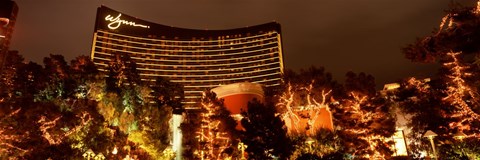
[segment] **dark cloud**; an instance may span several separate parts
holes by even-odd
[[[335,78],[341,81],[347,71],[364,72],[374,75],[379,85],[410,76],[431,76],[435,66],[431,65],[414,64],[405,59],[401,53],[400,48],[414,41],[416,37],[424,36],[430,33],[439,23],[452,0],[309,0],[294,1],[288,0],[234,0],[230,1],[220,0],[97,0],[47,0],[35,1],[17,0],[20,9],[11,49],[18,49],[27,59],[40,63],[42,59],[50,54],[62,54],[69,60],[79,55],[89,55],[91,47],[96,8],[103,4],[114,9],[136,17],[157,23],[179,27],[201,29],[227,29],[259,24],[276,20],[282,25],[284,56],[287,68],[296,69],[305,68],[312,65],[323,66],[329,71],[333,73]],[[475,5],[476,0],[456,0],[463,5],[471,6]]]

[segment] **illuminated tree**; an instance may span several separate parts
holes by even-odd
[[[81,79],[78,81],[85,81],[90,79],[94,79],[98,74],[99,73],[96,66],[95,65],[89,56],[79,56],[72,60],[70,65],[71,69],[70,69],[73,73],[73,77]]]
[[[72,60],[70,66],[71,75],[72,79],[75,83],[74,96],[77,98],[88,98],[87,96],[89,95],[92,90],[93,84],[102,82],[101,78],[97,69],[93,62],[91,61],[90,57],[86,56],[80,56]]]
[[[172,137],[170,127],[170,121],[172,117],[172,113],[176,110],[178,112],[182,112],[182,105],[181,103],[183,99],[183,87],[176,83],[171,82],[160,76],[153,85],[149,87],[145,87],[141,90],[137,91],[139,100],[143,101],[140,107],[137,107],[135,111],[135,118],[138,123],[138,129],[128,134],[129,140],[135,143],[149,154],[150,158],[157,159],[165,158],[163,153],[167,148],[170,145]],[[156,102],[153,104],[149,102]]]
[[[182,102],[184,99],[184,93],[182,84],[171,82],[166,78],[162,77],[158,77],[155,82],[155,84],[151,87],[153,92],[151,93],[154,98],[153,100],[154,100],[159,107],[163,107],[165,106],[173,108],[173,112],[178,114],[182,112],[183,111]]]
[[[8,52],[8,59],[10,60],[3,62],[5,63],[1,71],[0,76],[0,88],[2,88],[2,90],[0,90],[0,102],[8,100],[14,96],[15,88],[16,79],[16,75],[17,71],[23,64],[24,59],[23,56],[19,55],[17,51],[12,51]]]
[[[106,84],[103,100],[102,98],[103,105],[100,106],[103,114],[109,120],[109,124],[115,127],[119,127],[122,132],[127,134],[138,129],[138,121],[140,118],[134,115],[138,115],[144,105],[148,104],[149,102],[146,98],[151,90],[146,87],[141,85],[138,73],[136,71],[136,64],[126,55],[114,54],[112,59],[107,68],[109,73],[105,79],[105,86]],[[113,117],[111,114],[112,108],[113,106]]]
[[[314,127],[318,120],[320,110],[324,109],[331,112],[333,116],[333,124],[334,128],[324,128],[332,131],[339,141],[328,147],[317,145],[313,154],[321,157],[329,154],[340,153],[344,153],[357,158],[388,158],[392,153],[390,147],[392,143],[389,139],[395,131],[395,120],[392,114],[390,114],[390,102],[377,94],[373,77],[364,73],[356,74],[352,72],[348,72],[344,87],[340,85],[331,79],[331,75],[322,69],[317,69],[312,67],[308,70],[302,70],[299,74],[287,72],[285,79],[286,85],[284,91],[279,97],[276,105],[284,120],[288,123],[292,123],[291,127],[292,133],[302,133],[297,131],[306,130],[306,135],[313,136],[320,136],[316,133],[320,128]],[[301,129],[300,121],[307,119],[307,126]],[[296,146],[301,146],[302,142],[298,141]]]
[[[370,97],[353,92],[350,92],[351,94],[349,98],[344,100],[340,105],[335,107],[335,123],[338,128],[337,132],[343,141],[346,152],[354,156],[365,158],[388,158],[393,153],[389,147],[394,143],[389,139],[395,131],[395,120],[389,111],[389,105],[385,101],[385,100],[379,97]]]
[[[227,148],[224,149],[225,156],[235,157],[235,152],[231,149],[235,147],[236,139],[238,139],[238,134],[235,128],[237,122],[230,116],[230,112],[223,106],[223,102],[217,99],[215,93],[209,91],[205,91],[203,96],[199,105],[200,110],[185,110],[185,117],[180,127],[182,131],[182,135],[183,157],[186,159],[198,159],[202,157],[202,150],[204,153],[208,152],[208,148],[205,148],[205,143],[209,143],[206,138],[201,136],[211,136],[208,134],[203,134],[209,132],[210,125],[208,126],[210,121],[218,124],[216,132],[220,132],[227,138],[231,141],[231,145],[227,146],[222,146]]]
[[[406,58],[416,62],[434,62],[445,57],[448,52],[463,52],[463,54],[476,54],[480,53],[480,48],[478,44],[480,43],[480,30],[477,29],[480,27],[480,14],[478,11],[478,5],[476,8],[470,7],[464,7],[457,5],[448,10],[447,15],[442,20],[437,30],[433,31],[431,35],[419,39],[414,43],[410,44],[403,49]]]
[[[70,76],[70,68],[68,64],[64,59],[63,55],[52,55],[44,58],[44,72],[45,81],[43,82],[45,87],[35,96],[35,101],[45,101],[43,100],[49,101],[53,99],[58,98],[62,99],[67,97],[74,93],[74,88],[75,84]]]
[[[422,143],[423,135],[427,130],[431,130],[437,133],[446,133],[445,128],[439,130],[438,126],[444,126],[448,124],[447,119],[441,117],[442,112],[440,109],[442,98],[439,94],[441,92],[431,88],[443,85],[437,80],[421,80],[414,78],[409,78],[401,83],[401,87],[396,92],[392,93],[396,99],[395,101],[399,102],[399,107],[404,114],[408,115],[408,121],[407,126],[411,129],[411,133],[407,135],[409,140],[410,155],[417,158],[420,156],[420,151],[429,149],[428,143]]]
[[[120,55],[118,54],[116,54],[111,60],[108,66],[108,72],[106,80],[106,84],[107,86],[106,90],[110,92],[113,92],[120,93],[120,88],[123,84],[126,78],[126,76],[124,72],[125,68],[125,65],[122,60]]]
[[[109,81],[103,80],[104,75],[99,74],[89,57],[81,56],[74,59],[69,66],[60,55],[51,55],[44,59],[45,67],[32,63],[13,62],[8,68],[8,83],[1,83],[9,86],[8,91],[0,102],[0,113],[5,113],[9,117],[2,117],[0,131],[4,137],[0,137],[0,143],[1,157],[20,157],[28,159],[75,159],[80,157],[87,149],[91,149],[97,153],[102,153],[110,158],[116,158],[108,155],[108,151],[112,150],[114,146],[125,147],[117,152],[119,156],[129,153],[136,154],[144,159],[149,158],[158,159],[156,155],[164,150],[170,142],[170,136],[168,122],[172,113],[171,105],[181,109],[181,101],[183,96],[178,93],[183,91],[182,87],[167,81],[171,88],[160,88],[168,90],[159,94],[146,85],[142,85],[135,70],[135,65],[123,57],[120,62],[125,67],[121,70],[124,77],[114,93],[107,90]],[[152,99],[152,95],[174,97],[168,103],[161,106],[149,103]],[[20,56],[17,61],[22,61]]]
[[[389,139],[395,131],[395,118],[390,112],[391,103],[375,92],[375,85],[373,77],[363,73],[357,74],[350,72],[346,74],[347,78],[344,85],[348,96],[340,100],[340,104],[332,106],[335,118],[334,123],[337,128],[337,133],[342,140],[343,145],[345,148],[345,152],[355,157],[364,158],[388,158],[393,153],[390,149],[390,146],[394,143]]]
[[[128,140],[136,144],[140,148],[144,150],[152,159],[161,159],[163,155],[162,152],[170,146],[171,138],[171,131],[169,128],[169,121],[171,117],[172,110],[168,108],[160,108],[153,106],[146,106],[141,108],[143,109],[138,116],[142,118],[138,120],[139,125],[139,129],[134,131],[130,132],[128,136]]]
[[[307,70],[301,70],[299,74],[288,70],[285,75],[285,79],[286,85],[284,89],[276,98],[276,106],[283,120],[289,124],[289,136],[292,140],[295,147],[292,147],[293,154],[289,157],[292,159],[302,158],[307,159],[312,159],[324,157],[333,154],[337,153],[341,150],[340,139],[334,131],[333,125],[328,117],[333,118],[330,114],[331,104],[338,103],[336,99],[343,97],[343,87],[333,80],[331,74],[327,72],[322,68],[311,67]],[[313,138],[311,144],[306,144],[307,137]],[[336,137],[334,140],[330,138]]]
[[[22,99],[25,101],[29,101],[33,100],[34,95],[43,90],[45,84],[46,78],[44,75],[43,67],[33,62],[30,62],[25,64],[18,67],[17,73],[14,80],[15,81],[14,86],[13,96],[16,98]]]
[[[281,92],[276,96],[274,101],[276,104],[277,109],[281,115],[282,120],[286,122],[290,128],[288,133],[298,133],[306,131],[311,135],[314,135],[319,128],[315,128],[319,120],[319,115],[322,110],[330,111],[329,104],[335,101],[333,97],[342,97],[342,86],[336,83],[332,78],[331,74],[327,72],[322,68],[311,67],[307,70],[301,70],[299,74],[292,71],[287,71],[284,77],[286,84]],[[300,121],[307,119],[307,125],[299,125]]]
[[[73,106],[72,112],[62,113],[59,120],[51,129],[45,131],[55,133],[58,129],[62,131],[63,135],[62,142],[68,144],[73,151],[70,157],[80,157],[86,150],[91,149],[104,154],[113,147],[115,139],[121,139],[122,137],[118,135],[114,137],[115,136],[112,129],[105,126],[105,122],[102,115],[98,113],[96,106],[97,106],[97,102],[85,99],[78,99]]]
[[[446,55],[450,56],[451,60],[443,64],[449,71],[449,74],[445,75],[446,85],[447,86],[444,92],[446,96],[442,97],[443,102],[450,106],[452,111],[449,115],[445,116],[453,119],[449,124],[449,127],[452,128],[467,132],[469,134],[478,134],[478,130],[480,129],[480,101],[478,95],[479,95],[477,90],[469,85],[466,80],[469,76],[473,75],[467,71],[468,67],[462,64],[457,56],[461,53],[449,53]]]
[[[5,108],[0,108],[1,110],[2,116],[0,116],[0,158],[3,159],[8,159],[6,158],[11,157],[24,156],[22,155],[31,151],[30,148],[24,148],[19,145],[21,142],[23,138],[27,137],[26,135],[22,135],[16,130],[15,123],[11,122],[14,121],[14,116],[17,116],[21,109],[20,108],[12,111],[13,110],[8,110]],[[8,114],[4,113],[8,111]]]
[[[441,81],[443,79],[438,79],[430,81],[420,80],[411,78],[402,84],[402,87],[396,95],[399,99],[402,110],[408,114],[410,118],[409,126],[411,127],[411,131],[410,138],[414,140],[410,147],[414,153],[414,155],[418,155],[417,151],[429,149],[428,142],[418,143],[425,139],[421,136],[428,130],[431,130],[438,134],[437,140],[444,144],[441,148],[446,150],[438,152],[445,156],[450,156],[457,157],[449,153],[452,153],[451,149],[457,149],[457,154],[462,150],[466,151],[474,150],[479,146],[471,145],[466,145],[458,146],[456,140],[453,139],[453,134],[460,131],[467,133],[467,139],[470,138],[470,140],[477,138],[478,132],[478,119],[473,119],[467,115],[477,113],[479,112],[469,112],[468,109],[464,110],[459,104],[470,102],[467,94],[461,97],[468,99],[466,100],[458,99],[454,100],[454,96],[459,96],[459,92],[452,93],[450,89],[454,83]],[[474,147],[472,148],[460,148],[458,147]],[[445,81],[450,78],[445,77]]]
[[[23,102],[20,107],[18,102],[7,103],[3,103],[0,108],[4,109],[9,108],[15,108],[8,118],[2,119],[2,127],[7,127],[3,135],[10,137],[18,137],[13,141],[6,141],[0,140],[2,142],[12,142],[17,148],[10,147],[7,151],[1,153],[7,153],[12,152],[17,154],[11,155],[10,153],[9,157],[22,157],[26,159],[45,159],[49,158],[60,159],[71,159],[68,157],[76,157],[81,155],[86,148],[94,148],[99,150],[110,144],[108,138],[105,139],[104,132],[97,131],[103,127],[101,118],[95,110],[95,103],[86,100],[82,100],[70,105],[74,106],[72,111],[61,111],[59,107],[54,103],[50,102]]]
[[[73,155],[75,151],[70,147],[69,136],[73,135],[85,128],[87,124],[91,122],[92,117],[90,112],[85,112],[86,109],[76,110],[84,106],[93,106],[88,101],[72,99],[75,92],[73,88],[77,84],[72,82],[69,75],[69,67],[61,55],[52,55],[49,57],[45,58],[45,68],[32,62],[28,63],[17,63],[15,67],[15,75],[12,77],[14,82],[9,91],[10,100],[0,104],[0,108],[5,109],[15,109],[15,114],[9,118],[8,122],[5,126],[15,127],[12,135],[23,135],[16,140],[16,145],[28,152],[9,150],[19,153],[18,157],[24,157],[28,159],[35,157],[66,159],[66,155],[53,155],[54,153],[61,152],[69,155]],[[8,131],[3,133],[8,135]]]
[[[235,134],[232,132],[235,132],[236,121],[230,116],[230,112],[226,109],[224,105],[223,100],[218,100],[215,93],[211,91],[204,91],[203,94],[200,105],[202,110],[200,114],[200,120],[201,122],[197,134],[199,137],[199,142],[197,154],[198,157],[204,159],[224,159],[231,156],[232,153],[227,152],[230,147],[234,144],[232,140],[236,140]]]
[[[254,100],[248,104],[247,110],[241,113],[243,117],[241,123],[245,130],[241,133],[241,141],[247,146],[246,151],[249,159],[285,159],[289,157],[293,151],[294,147],[292,142],[287,136],[287,129],[281,117],[277,112],[275,105],[271,103],[264,104],[256,100]]]
[[[281,110],[281,118],[285,121],[291,123],[291,133],[302,133],[303,130],[307,131],[306,134],[315,135],[318,129],[315,125],[319,119],[319,115],[322,109],[330,110],[327,102],[330,102],[331,98],[330,100],[332,90],[326,91],[322,90],[320,94],[315,94],[315,88],[313,88],[315,81],[311,80],[313,81],[305,86],[297,85],[294,87],[290,84],[287,86],[288,88],[279,99],[277,104],[277,108]],[[305,128],[298,128],[302,125],[298,124],[303,120],[301,119],[306,119],[307,121]]]
[[[480,106],[478,98],[479,80],[480,74],[478,57],[480,53],[480,49],[477,44],[480,42],[480,32],[478,29],[480,25],[480,2],[476,8],[466,7],[455,7],[448,11],[447,15],[442,19],[439,29],[429,36],[422,38],[405,48],[404,52],[407,58],[413,61],[426,62],[441,62],[442,66],[438,74],[438,78],[434,77],[429,81],[424,81],[411,78],[403,82],[402,86],[396,94],[401,107],[411,118],[410,126],[412,127],[412,138],[420,140],[423,133],[427,130],[431,130],[438,134],[437,140],[441,141],[442,145],[441,148],[452,148],[452,134],[461,131],[467,133],[468,137],[478,137],[480,126]],[[413,147],[422,148],[422,144],[413,143]],[[464,148],[461,150],[472,150],[472,148]],[[468,147],[479,147],[474,145]],[[446,154],[443,156],[453,156]],[[444,150],[446,153],[451,151]]]
[[[180,127],[182,132],[182,140],[183,154],[182,156],[186,159],[197,159],[199,158],[198,151],[197,149],[201,148],[199,139],[198,138],[198,134],[200,131],[200,127],[202,123],[202,120],[203,116],[202,116],[200,111],[196,111],[189,110],[185,111],[185,116],[183,121]]]
[[[128,55],[114,54],[112,59],[109,64],[107,68],[108,72],[106,80],[107,87],[107,91],[111,92],[115,92],[119,94],[120,94],[122,88],[132,88],[137,85],[140,85],[141,81],[137,71],[136,68],[136,64]]]

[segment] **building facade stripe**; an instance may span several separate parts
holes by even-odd
[[[203,91],[223,85],[242,82],[249,82],[261,84],[267,87],[279,86],[282,82],[281,77],[283,73],[283,63],[280,25],[275,22],[248,27],[223,30],[203,30],[187,29],[167,26],[146,21],[116,11],[103,6],[98,8],[97,17],[92,44],[91,58],[101,72],[108,73],[112,61],[119,57],[127,57],[136,64],[139,78],[150,85],[159,77],[164,77],[175,83],[179,83],[184,86],[186,108],[195,108]],[[108,15],[122,15],[121,19],[130,23],[112,27],[104,18]],[[140,25],[129,25],[131,24],[142,24]]]

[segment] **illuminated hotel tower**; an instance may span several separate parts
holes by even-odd
[[[260,25],[241,28],[224,30],[200,30],[179,28],[157,24],[132,17],[102,6],[98,8],[91,55],[92,60],[102,72],[107,72],[107,66],[115,54],[128,55],[136,62],[140,77],[144,81],[153,81],[160,76],[165,77],[174,82],[180,83],[184,86],[185,96],[185,103],[188,107],[198,102],[203,91],[223,85],[242,82],[249,82],[261,84],[267,87],[278,86],[281,82],[281,75],[283,71],[283,63],[281,42],[280,25],[274,22]]]

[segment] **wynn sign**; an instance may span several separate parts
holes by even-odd
[[[105,18],[106,21],[111,22],[108,24],[108,28],[111,29],[115,29],[119,28],[121,24],[123,24],[138,27],[146,28],[150,28],[150,26],[145,25],[141,24],[137,24],[134,22],[120,19],[120,18],[122,14],[120,13],[119,12],[118,16],[114,17],[110,15],[107,15]]]

